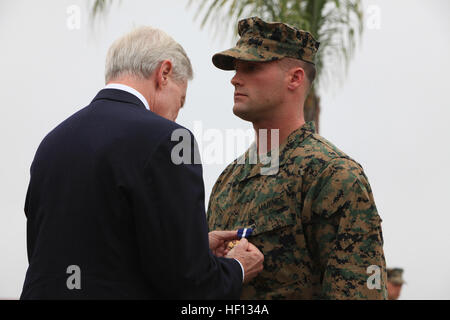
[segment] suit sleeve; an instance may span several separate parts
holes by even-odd
[[[326,299],[386,299],[386,267],[383,249],[383,241],[381,229],[381,219],[378,214],[369,183],[361,168],[350,159],[340,158],[331,161],[321,173],[309,190],[306,196],[307,201],[311,206],[313,222],[308,228],[307,233],[311,251],[317,264],[321,271],[322,287],[321,298]]]
[[[136,186],[134,215],[137,232],[137,238],[143,270],[150,285],[164,296],[156,298],[185,299],[238,299],[242,289],[242,272],[239,264],[235,259],[219,258],[214,256],[209,248],[208,232],[204,204],[204,189],[201,164],[195,164],[193,155],[196,150],[195,138],[187,129],[190,137],[190,143],[183,142],[183,146],[191,146],[190,150],[182,149],[181,153],[189,152],[191,163],[174,164],[171,157],[172,150],[182,142],[172,141],[170,135],[162,141],[150,158],[146,163],[140,185]]]

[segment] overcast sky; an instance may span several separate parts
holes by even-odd
[[[379,8],[379,28],[366,29],[343,85],[336,90],[323,89],[321,95],[321,134],[361,164],[369,178],[380,215],[383,220],[384,249],[388,266],[404,268],[407,284],[402,291],[402,299],[450,299],[449,210],[450,152],[449,148],[450,88],[450,22],[447,17],[450,7],[449,0],[364,0],[364,8]],[[139,25],[149,25],[163,29],[183,45],[192,61],[196,78],[189,84],[186,104],[179,116],[178,122],[192,130],[199,126],[203,126],[203,133],[211,129],[250,129],[250,125],[232,115],[233,88],[229,82],[234,73],[217,70],[211,63],[212,55],[231,46],[231,39],[215,39],[209,29],[201,30],[198,22],[194,22],[194,8],[186,9],[186,0],[144,0],[124,1],[114,6],[105,18],[93,28],[88,23],[87,0],[47,0],[43,1],[1,0],[0,5],[0,102],[0,156],[0,298],[16,298],[20,295],[27,266],[26,237],[26,221],[23,211],[24,201],[29,179],[29,168],[38,145],[46,134],[64,119],[88,104],[103,86],[104,61],[106,52],[112,41]],[[204,179],[207,198],[216,179],[227,163],[225,158],[220,164],[204,164]],[[80,29],[69,29],[72,14],[66,10],[74,5],[81,9]],[[199,141],[208,144],[211,140],[200,132],[194,132]]]

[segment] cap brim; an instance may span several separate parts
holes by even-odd
[[[282,55],[275,54],[272,52],[270,53],[269,58],[259,55],[251,54],[237,47],[232,48],[216,54],[212,57],[212,61],[215,66],[220,69],[225,70],[235,70],[235,61],[238,60],[256,62],[264,62],[278,60],[285,57]]]

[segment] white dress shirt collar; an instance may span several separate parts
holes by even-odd
[[[104,89],[116,89],[125,91],[130,93],[134,95],[142,101],[142,102],[148,110],[150,110],[148,102],[141,93],[136,90],[133,88],[126,85],[115,83],[111,83],[107,85],[106,85]]]

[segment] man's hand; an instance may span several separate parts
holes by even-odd
[[[209,246],[212,251],[215,255],[219,257],[223,257],[228,254],[229,250],[227,247],[229,242],[233,240],[237,240],[238,238],[237,234],[237,230],[233,231],[215,231],[209,232],[208,236],[209,238]]]
[[[254,277],[263,270],[263,264],[264,258],[263,254],[259,251],[257,247],[250,243],[248,241],[246,238],[242,238],[238,244],[229,251],[225,258],[234,258],[238,260],[242,265],[244,269],[244,283],[251,281]]]

